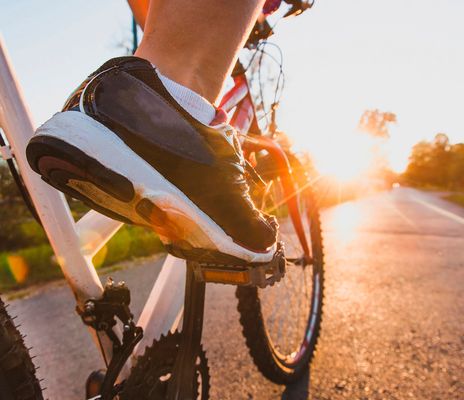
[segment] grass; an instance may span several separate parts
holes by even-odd
[[[423,191],[434,192],[442,192],[447,190],[446,188],[429,184],[424,184],[426,185],[414,185],[414,187]]]
[[[54,258],[53,252],[49,244],[40,244],[9,252],[0,253],[0,292],[19,289],[63,277],[61,271]],[[95,256],[93,260],[96,269],[112,265],[121,261],[147,256],[164,251],[163,246],[156,234],[144,228],[125,225]]]
[[[43,287],[49,287],[50,283],[55,284],[58,286],[66,284],[64,280],[61,276],[61,278],[57,278],[50,281],[41,281],[37,283],[17,289],[13,289],[2,293],[2,299],[9,302],[25,298],[34,293],[35,293]],[[156,256],[152,255],[148,257],[137,258],[134,260],[128,260],[121,262],[108,266],[103,267],[99,269],[99,274],[100,276],[114,273],[118,271],[127,269],[139,265],[149,258],[152,261],[162,256],[161,253]]]
[[[464,207],[464,193],[452,193],[452,194],[444,196],[443,195],[443,199],[447,200],[451,202],[459,205],[463,207]]]
[[[52,260],[53,251],[47,243],[42,245],[34,246],[14,251],[10,253],[6,252],[0,254],[0,290],[7,290],[19,288],[42,281],[50,280],[61,276],[61,272],[57,265]]]

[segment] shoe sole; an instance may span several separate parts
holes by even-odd
[[[124,222],[153,228],[171,253],[177,256],[195,261],[236,265],[267,263],[271,261],[276,250],[275,246],[264,252],[254,252],[235,243],[231,237],[174,185],[167,180],[153,167],[134,152],[112,131],[97,121],[81,112],[73,111],[66,111],[56,114],[39,128],[27,147],[27,158],[32,168],[41,175],[43,180],[59,190],[82,201],[92,208],[109,217]]]

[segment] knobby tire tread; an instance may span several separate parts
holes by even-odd
[[[304,356],[293,370],[282,365],[272,350],[266,332],[265,324],[261,310],[258,288],[238,287],[236,291],[236,296],[238,300],[238,310],[240,314],[240,322],[242,326],[242,333],[245,338],[249,353],[258,369],[266,378],[275,383],[280,384],[288,384],[297,381],[307,371],[316,351],[322,320],[322,312],[324,305],[324,251],[321,230],[320,214],[313,193],[308,190],[308,195],[313,206],[311,213],[312,222],[314,225],[313,229],[316,233],[313,237],[316,249],[320,252],[321,261],[320,278],[320,313],[310,345]]]
[[[43,400],[42,389],[35,373],[36,369],[32,361],[29,351],[25,345],[23,338],[15,325],[2,300],[0,298],[0,400]]]

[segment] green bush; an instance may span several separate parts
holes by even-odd
[[[452,202],[461,206],[464,206],[464,193],[454,193],[443,197],[444,199]]]
[[[126,260],[131,258],[148,256],[163,251],[163,246],[157,235],[152,231],[145,228],[133,226],[124,226],[95,256],[93,260],[95,265],[98,267],[110,265],[120,261]]]
[[[10,271],[6,253],[0,253],[0,287],[7,287],[11,286],[13,280],[14,283],[14,278]]]
[[[30,247],[9,253],[4,253],[0,254],[0,289],[2,290],[15,288],[29,285],[35,283],[52,279],[62,276],[60,269],[52,260],[53,251],[47,243],[39,246]]]
[[[41,244],[14,251],[0,253],[0,290],[6,290],[18,288],[45,281],[62,277],[61,270],[53,260],[53,252],[49,244]],[[95,256],[93,261],[96,267],[108,266],[118,262],[138,257],[148,256],[163,251],[163,246],[155,233],[145,228],[132,226],[124,226]],[[40,233],[33,233],[33,229],[27,228],[33,242],[40,239]]]
[[[36,221],[31,219],[32,220],[25,221],[19,224],[18,228],[22,238],[24,242],[28,243],[29,246],[34,245],[44,244],[48,242],[46,235],[43,229]]]
[[[132,232],[131,235],[132,239],[130,251],[131,255],[135,257],[143,257],[148,256],[155,253],[163,252],[164,248],[158,236],[152,231],[144,228],[136,227],[130,227]],[[137,231],[136,235],[133,231]]]

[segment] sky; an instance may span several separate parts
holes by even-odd
[[[421,140],[430,140],[437,132],[445,132],[453,142],[464,142],[464,23],[464,0],[355,0],[317,0],[314,8],[301,16],[281,21],[276,27],[272,41],[281,47],[284,57],[283,67],[286,75],[286,86],[278,116],[279,127],[291,136],[297,149],[310,151],[320,169],[346,169],[360,164],[373,140],[356,129],[361,114],[368,109],[396,112],[399,122],[391,128],[391,139],[379,144],[395,170],[400,171],[405,168],[412,145]],[[130,37],[131,16],[125,0],[76,0],[72,1],[44,0],[0,0],[0,29],[36,124],[42,123],[60,108],[71,91],[91,72],[109,58],[120,55],[123,51],[117,44]]]

